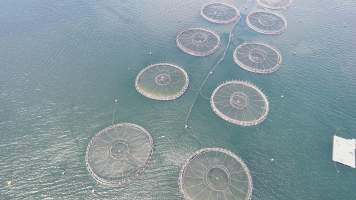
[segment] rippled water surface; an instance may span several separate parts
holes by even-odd
[[[203,147],[224,147],[238,154],[246,163],[251,171],[254,185],[253,200],[316,200],[347,200],[356,199],[356,170],[331,162],[332,135],[337,134],[343,137],[356,138],[356,2],[352,0],[294,0],[290,9],[280,12],[288,20],[288,29],[284,34],[277,36],[264,36],[249,29],[245,22],[246,14],[257,7],[253,0],[229,0],[241,10],[241,21],[234,29],[228,51],[224,52],[232,26],[211,24],[200,16],[200,8],[207,2],[202,0],[80,0],[74,1],[2,0],[0,7],[0,199],[134,199],[171,200],[180,199],[177,180],[180,165],[194,151]],[[101,129],[118,122],[130,122],[146,127],[155,141],[153,160],[146,173],[127,187],[121,188],[112,188],[99,185],[90,176],[85,165],[85,150],[90,139]],[[264,91],[270,102],[270,112],[267,119],[260,125],[247,128],[232,125],[219,118],[211,110],[207,97],[220,82],[234,79],[251,81]],[[135,91],[134,82],[137,73],[146,66],[160,62],[168,62],[182,66],[190,76],[190,87],[182,97],[174,101],[160,102],[147,99]],[[246,41],[259,41],[266,42],[279,48],[283,57],[281,69],[271,75],[257,75],[243,70],[234,64],[232,57],[233,48]],[[183,53],[176,47],[175,38],[178,32],[193,27],[204,27],[215,31],[221,36],[222,48],[211,56],[198,58]],[[201,83],[211,67],[221,59],[225,53],[225,57],[202,89],[202,95],[195,101]],[[191,128],[185,130],[186,119]],[[194,101],[193,110],[188,111]]]

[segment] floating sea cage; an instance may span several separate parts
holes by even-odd
[[[201,10],[201,16],[207,20],[213,23],[220,24],[227,24],[235,22],[238,22],[240,19],[240,12],[235,6],[223,3],[217,2],[213,2],[215,3],[210,3],[203,6]]]
[[[185,200],[248,200],[251,198],[253,187],[251,175],[249,170],[244,162],[235,154],[225,149],[219,148],[205,148],[195,152],[192,156],[187,159],[181,168],[178,181],[180,191]]]
[[[257,2],[260,6],[270,9],[278,10],[281,9],[286,9],[291,5],[292,1],[293,0],[257,0]]]
[[[99,183],[110,186],[123,186],[129,183],[139,175],[143,173],[146,168],[147,168],[153,152],[153,141],[150,133],[140,126],[130,123],[119,123],[106,128],[97,133],[91,140],[87,147],[85,160],[87,168],[91,176]]]
[[[276,35],[281,34],[286,31],[287,27],[287,22],[285,18],[281,15],[273,12],[265,11],[255,11],[248,14],[246,20],[247,25],[253,30],[259,33],[270,35]]]
[[[248,71],[256,73],[264,74],[273,73],[279,69],[282,62],[282,58],[281,54],[279,50],[267,44],[261,43],[244,43],[237,47],[234,52],[233,56],[235,63],[239,65],[242,68]]]
[[[179,49],[188,54],[195,56],[207,56],[212,54],[215,53],[220,46],[220,38],[218,34],[210,30],[202,28],[193,28],[181,32],[177,35],[176,40],[177,45]]]
[[[189,79],[187,74],[185,70],[179,66],[167,63],[159,63],[157,64],[150,65],[139,72],[136,78],[135,85],[136,90],[141,94],[146,97],[156,100],[173,100],[178,98],[184,94],[188,87],[189,83]]]
[[[226,82],[218,86],[213,92],[210,101],[212,109],[219,117],[231,123],[242,126],[251,126],[259,124],[264,121],[267,117],[269,110],[269,103],[267,98],[262,91],[252,84],[244,81],[237,81],[235,80]]]

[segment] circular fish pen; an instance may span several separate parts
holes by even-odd
[[[195,56],[207,56],[212,54],[216,52],[220,45],[220,38],[218,34],[210,30],[201,28],[193,28],[181,32],[177,35],[176,39],[176,43],[179,49],[188,54]]]
[[[257,2],[260,6],[270,9],[274,9],[276,10],[281,9],[285,9],[289,7],[292,2],[292,0],[257,0]]]
[[[97,133],[91,140],[87,147],[85,160],[87,168],[91,176],[98,182],[105,185],[114,186],[121,186],[125,185],[142,173],[147,167],[151,158],[153,150],[153,141],[151,135],[143,128],[135,124],[127,123],[120,123],[106,128]]]
[[[270,35],[276,35],[281,34],[286,31],[287,27],[287,22],[285,18],[281,15],[275,13],[263,11],[255,11],[257,12],[252,12],[247,16],[246,21],[247,25],[253,30],[259,33]]]
[[[156,64],[150,65],[139,72],[136,78],[135,83],[135,87],[138,92],[144,96],[156,100],[173,100],[179,97],[184,94],[188,87],[189,83],[189,79],[187,74],[184,69],[178,66],[172,64],[166,63],[160,63]]]
[[[259,89],[254,85],[250,83],[242,81],[229,81],[220,85],[214,90],[210,99],[211,106],[213,111],[221,118],[231,123],[242,126],[251,126],[256,125],[260,123],[265,120],[268,114],[269,110],[269,103],[267,98],[260,89]]]
[[[179,185],[179,189],[185,200],[248,200],[251,198],[253,188],[251,175],[245,163],[235,154],[227,150],[220,148],[206,148],[197,151],[184,163],[180,171],[178,183]]]
[[[202,17],[209,21],[213,23],[220,24],[228,24],[237,21],[239,21],[240,17],[240,13],[238,9],[235,7],[231,5],[223,3],[217,2],[213,2],[215,3],[210,3],[202,7],[201,12]]]
[[[251,72],[265,74],[274,72],[279,69],[282,62],[282,57],[279,51],[275,48],[269,45],[261,43],[244,43],[236,48],[233,54],[234,62],[242,68],[246,70]]]

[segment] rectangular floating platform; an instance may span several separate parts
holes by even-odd
[[[333,140],[333,152],[332,157],[333,161],[338,162],[347,166],[354,168],[356,167],[355,164],[355,158],[356,140],[354,139],[347,139],[340,137],[334,135]]]

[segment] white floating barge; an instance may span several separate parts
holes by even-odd
[[[339,163],[343,164],[350,167],[355,168],[355,158],[356,140],[354,139],[347,139],[340,137],[334,135],[333,140],[333,149],[332,160]]]

